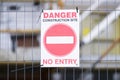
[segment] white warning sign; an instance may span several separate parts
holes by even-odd
[[[79,32],[80,34],[79,25],[79,11],[77,10],[44,10],[41,15],[41,65],[44,65],[41,67],[78,67],[80,66],[79,51]]]

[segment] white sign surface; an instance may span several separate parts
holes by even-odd
[[[78,67],[80,66],[79,51],[79,32],[80,34],[79,25],[79,11],[75,10],[44,10],[41,15],[41,65],[44,65],[41,67]]]

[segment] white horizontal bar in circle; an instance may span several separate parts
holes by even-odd
[[[47,36],[46,39],[46,44],[73,44],[74,42],[74,37],[72,36]]]

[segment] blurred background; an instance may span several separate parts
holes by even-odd
[[[120,6],[120,0],[0,0],[0,80],[98,80],[120,80],[120,43],[119,45],[120,39]],[[40,25],[40,16],[43,10],[76,9],[77,6],[80,11],[80,41],[85,44],[80,48],[80,64],[80,68],[42,68],[38,65],[40,65]],[[91,67],[96,60],[103,54],[108,51],[108,53],[110,53],[104,57],[101,61],[100,63],[96,64],[95,69],[91,69],[92,68]],[[84,72],[87,68],[88,69],[92,70],[87,74],[85,78],[83,78]],[[112,48],[111,47],[109,51],[108,50],[109,48],[116,40],[118,40]],[[13,70],[18,70],[19,68],[23,68],[22,70],[18,71],[10,72]]]

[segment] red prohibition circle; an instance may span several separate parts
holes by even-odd
[[[62,24],[57,24],[53,25],[46,31],[43,40],[44,38],[44,45],[47,51],[53,55],[58,56],[64,56],[70,54],[70,53],[74,48],[76,44],[76,36],[74,32],[68,25]],[[55,36],[60,37],[65,37],[63,36],[73,37],[73,43],[68,44],[66,43],[60,44],[54,43],[56,44],[50,43],[51,44],[47,43],[47,37],[57,37]],[[59,38],[59,40],[57,39],[53,40],[56,42],[60,40]]]

